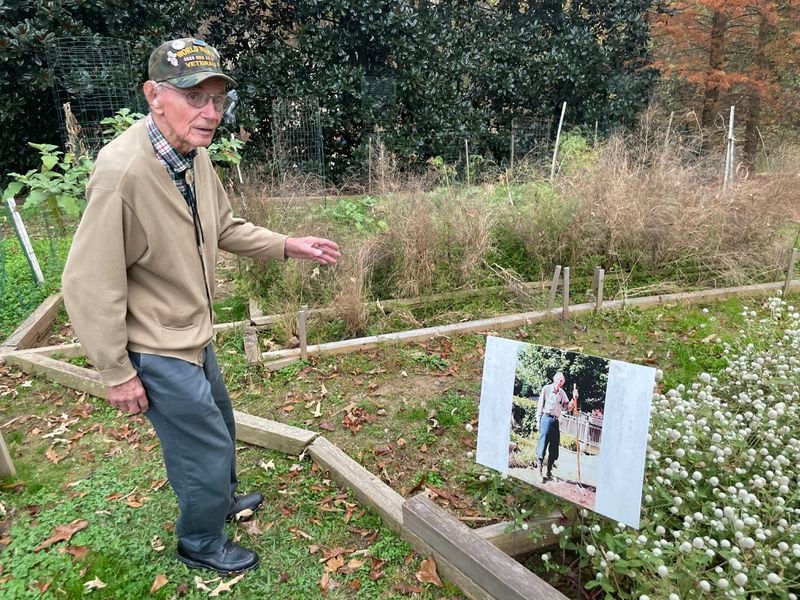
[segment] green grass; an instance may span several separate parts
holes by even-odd
[[[5,523],[10,542],[1,556],[0,595],[4,598],[81,598],[87,593],[83,585],[97,577],[107,586],[92,593],[97,598],[150,598],[150,588],[157,575],[164,575],[169,582],[152,597],[171,598],[185,585],[188,597],[207,597],[207,593],[195,590],[194,577],[213,578],[210,572],[191,570],[175,560],[172,523],[178,509],[169,486],[158,487],[166,476],[153,434],[144,419],[123,419],[97,401],[91,403],[92,416],[71,429],[80,428],[100,416],[106,425],[105,436],[92,431],[70,446],[70,456],[55,465],[44,459],[39,435],[9,436],[7,441],[15,458],[21,490],[1,493],[0,500],[10,516]],[[349,492],[338,489],[328,475],[312,466],[311,461],[253,448],[241,448],[237,456],[242,490],[262,489],[267,500],[257,515],[258,533],[240,524],[228,525],[228,534],[260,552],[262,565],[234,587],[228,597],[323,598],[318,586],[325,565],[318,560],[326,548],[346,547],[347,555],[364,562],[349,574],[337,573],[330,576],[338,587],[328,590],[327,599],[395,597],[394,587],[401,581],[415,583],[414,573],[419,567],[419,558],[406,562],[411,549],[384,526],[375,514],[363,509]],[[39,551],[33,550],[51,535],[53,528],[82,518],[89,524],[70,539]],[[452,585],[441,590],[426,584],[422,598],[459,597]],[[380,578],[370,579],[371,557],[388,561]],[[129,440],[117,440],[108,432],[120,431],[128,424]],[[84,557],[77,558],[58,549],[89,549]],[[142,501],[142,506],[128,505],[128,500]]]
[[[122,419],[99,400],[78,401],[78,394],[6,369],[0,371],[0,383],[19,394],[0,395],[3,422],[25,416],[2,431],[23,482],[21,492],[5,484],[0,500],[10,515],[10,544],[0,557],[0,581],[0,596],[12,598],[41,597],[30,585],[51,583],[44,597],[82,597],[84,583],[97,576],[109,586],[92,594],[100,598],[135,598],[147,596],[155,575],[165,574],[170,582],[153,596],[171,598],[182,584],[189,584],[189,596],[198,596],[191,572],[173,559],[174,534],[168,530],[177,510],[169,487],[150,492],[153,482],[164,478],[157,444],[145,419]],[[518,481],[479,476],[486,471],[474,465],[475,434],[464,427],[477,419],[484,337],[474,334],[293,363],[275,374],[244,362],[241,332],[231,331],[217,337],[217,353],[237,409],[318,431],[323,421],[334,427],[324,435],[404,494],[425,478],[432,486],[462,495],[466,508],[449,508],[463,514],[516,519],[521,506],[532,512],[553,500]],[[420,559],[404,564],[409,548],[381,525],[377,516],[362,509],[349,492],[344,501],[356,504],[350,523],[343,523],[343,513],[321,511],[321,500],[340,491],[306,459],[299,474],[289,473],[297,458],[247,447],[239,449],[239,464],[243,490],[261,489],[268,494],[268,502],[258,518],[264,533],[252,536],[239,524],[229,530],[261,553],[264,564],[236,586],[230,597],[316,598],[323,567],[309,547],[314,544],[367,550],[366,556],[388,561],[384,577],[372,582],[366,564],[350,575],[333,575],[340,587],[329,591],[328,598],[400,598],[395,586],[401,581],[413,583]],[[500,332],[509,337],[657,367],[664,370],[663,387],[691,383],[701,371],[713,371],[721,365],[722,343],[731,339],[743,325],[742,310],[764,300],[757,298],[691,306],[677,304],[642,310],[628,308]],[[31,552],[57,525],[81,518],[91,523],[69,543],[91,547],[82,561],[53,549]],[[102,425],[68,446],[57,443],[54,448],[62,460],[55,466],[44,455],[53,440],[41,436],[54,428],[61,414],[76,414],[82,406],[89,415],[70,427],[70,433]],[[372,418],[356,433],[343,426],[344,408],[356,406]],[[134,492],[149,498],[141,509],[106,499],[110,494]],[[114,437],[126,424],[140,436],[135,444]],[[440,598],[457,592],[425,586],[424,598]],[[378,530],[379,536],[369,543],[355,531]],[[167,547],[158,553],[149,544],[157,535]],[[347,586],[357,578],[362,587],[357,591]],[[298,536],[294,527],[313,537],[311,541]],[[265,470],[260,464],[273,460],[275,469]],[[312,415],[319,400],[322,416]]]
[[[5,340],[46,297],[59,291],[62,270],[71,242],[71,237],[32,240],[32,245],[45,278],[43,285],[36,284],[26,257],[15,237],[5,232],[5,239],[0,233],[0,243],[2,247],[0,259],[5,261],[4,270],[0,279],[0,339]]]

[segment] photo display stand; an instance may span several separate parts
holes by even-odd
[[[476,462],[533,487],[550,493],[578,506],[635,528],[639,527],[645,460],[651,403],[655,382],[654,368],[496,337],[488,336],[486,344],[480,405]]]

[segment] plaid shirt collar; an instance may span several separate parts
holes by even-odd
[[[198,151],[193,150],[187,155],[182,155],[174,148],[170,144],[155,124],[151,114],[147,114],[147,124],[148,134],[157,156],[160,160],[172,173],[180,174],[192,167],[192,162]]]

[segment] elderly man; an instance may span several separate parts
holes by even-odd
[[[220,249],[259,259],[304,259],[332,265],[340,255],[336,243],[319,237],[287,237],[232,217],[229,201],[207,152],[227,104],[226,87],[236,82],[221,71],[219,53],[200,39],[185,38],[165,42],[151,54],[148,80],[142,87],[151,111],[147,116],[101,150],[87,189],[88,205],[73,242],[63,277],[63,293],[70,318],[87,354],[100,373],[111,405],[129,414],[146,412],[160,440],[169,481],[178,499],[180,512],[176,527],[179,560],[189,565],[227,573],[252,569],[260,563],[257,554],[234,543],[225,535],[224,524],[240,513],[257,509],[263,500],[261,493],[236,496],[235,427],[231,405],[212,347],[213,325],[214,270]]]
[[[557,461],[559,453],[560,435],[559,419],[563,410],[569,410],[576,405],[578,397],[577,387],[573,388],[573,398],[571,403],[563,389],[565,378],[562,372],[556,372],[553,377],[552,384],[547,384],[542,388],[537,406],[536,421],[539,427],[538,450],[537,454],[538,458],[540,479],[545,480],[543,473],[545,457],[547,451],[547,470],[546,479],[551,479],[553,464]]]

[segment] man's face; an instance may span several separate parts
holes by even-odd
[[[554,386],[556,390],[560,390],[562,386],[563,386],[565,381],[563,377],[555,377],[553,383]]]
[[[159,106],[162,110],[159,125],[163,133],[172,146],[181,153],[185,154],[198,147],[206,147],[212,142],[214,134],[222,119],[222,111],[215,110],[213,102],[209,100],[203,107],[197,108],[190,106],[184,94],[190,92],[203,92],[214,95],[225,95],[225,83],[219,78],[210,78],[193,87],[178,90],[167,85],[159,86],[157,95]]]

